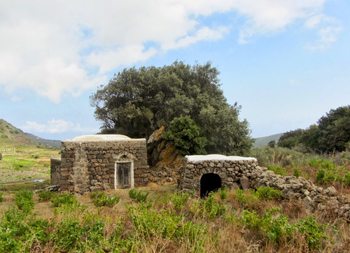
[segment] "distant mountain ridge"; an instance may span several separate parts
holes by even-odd
[[[259,148],[257,147],[262,147],[267,146],[270,141],[275,141],[277,143],[279,139],[283,134],[284,133],[278,133],[280,134],[276,134],[268,136],[256,138],[255,137],[253,146]]]
[[[0,145],[16,146],[17,145],[31,146],[35,145],[36,146],[40,146],[48,148],[59,148],[61,144],[61,141],[57,140],[50,140],[44,139],[29,133],[26,133],[19,129],[14,126],[3,119],[0,119]]]

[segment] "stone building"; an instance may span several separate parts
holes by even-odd
[[[86,135],[62,142],[61,149],[61,159],[51,159],[51,184],[58,185],[61,191],[67,191],[83,193],[88,191],[99,190],[123,188],[131,188],[144,185],[148,183],[149,166],[147,164],[147,152],[145,139],[132,139],[123,135]]]
[[[214,191],[224,186],[231,188],[250,188],[248,176],[250,171],[254,171],[258,166],[257,159],[250,157],[229,156],[219,155],[194,155],[192,156],[186,156],[186,162],[184,167],[180,169],[179,189],[199,192],[201,197],[205,197],[209,192]]]

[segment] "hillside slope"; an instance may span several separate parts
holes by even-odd
[[[0,145],[13,146],[39,146],[49,148],[59,148],[60,146],[60,141],[54,140],[47,140],[28,133],[26,133],[12,125],[6,121],[2,119],[0,119]]]
[[[262,147],[267,146],[269,142],[274,140],[277,143],[279,139],[282,135],[282,133],[278,133],[280,134],[276,134],[264,137],[255,138],[253,146],[259,148],[257,147]]]

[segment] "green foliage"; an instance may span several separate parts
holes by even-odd
[[[297,166],[304,165],[305,161],[309,156],[309,155],[293,150],[285,148],[278,147],[274,148],[264,147],[266,148],[256,148],[251,150],[250,155],[251,156],[256,157],[261,165],[266,167],[271,166],[277,166],[285,168],[285,167],[292,166]]]
[[[223,200],[227,199],[228,195],[228,188],[226,187],[221,187],[218,192],[221,199],[222,200]]]
[[[204,149],[206,141],[206,137],[201,137],[200,129],[192,119],[188,116],[182,116],[174,118],[171,122],[164,136],[166,140],[172,141],[179,152],[183,155],[196,154],[201,154],[205,153],[205,149]]]
[[[34,207],[33,194],[33,192],[25,190],[20,190],[22,191],[18,191],[15,195],[15,202],[19,210],[21,210],[25,213],[27,213],[31,212]]]
[[[258,197],[250,191],[245,191],[241,189],[237,189],[235,192],[235,198],[239,204],[243,207],[250,207],[254,205],[258,202]]]
[[[134,200],[138,202],[144,202],[146,201],[149,194],[148,192],[143,191],[135,189],[131,189],[130,191],[129,189],[129,197]]]
[[[295,168],[293,171],[293,176],[298,177],[302,176],[301,175],[301,170],[299,168]]]
[[[276,209],[271,209],[266,212],[263,216],[258,215],[256,212],[252,211],[244,210],[242,214],[242,220],[243,224],[247,226],[248,228],[256,230],[269,240],[275,243],[279,243],[286,239],[291,238],[294,230],[293,226],[289,222],[288,217],[281,215]]]
[[[187,241],[191,244],[194,244],[197,250],[202,247],[203,243],[203,238],[207,229],[205,225],[196,224],[190,221],[184,221],[183,217],[181,216],[164,211],[158,211],[141,206],[137,207],[129,208],[129,215],[137,233],[141,236],[145,238],[155,238],[160,237],[172,240],[183,241]]]
[[[62,220],[61,222],[56,225],[55,230],[51,236],[51,239],[59,250],[64,252],[68,251],[81,252],[104,252],[101,248],[105,241],[104,234],[105,225],[98,217],[92,216],[86,216],[82,224],[78,221],[70,218]]]
[[[105,193],[105,192],[98,191],[90,193],[90,196],[93,201],[94,205],[98,207],[105,206],[112,207],[117,204],[120,200],[120,197],[119,197],[115,195],[110,196]]]
[[[204,199],[202,199],[200,204],[203,215],[204,216],[210,218],[215,218],[224,214],[226,210],[225,206],[221,203],[217,202],[214,198],[214,193],[210,193],[208,197]]]
[[[278,165],[269,165],[267,168],[272,171],[276,174],[281,175],[286,175],[286,170],[282,167]]]
[[[270,140],[272,141],[269,141],[267,145],[271,148],[275,148],[276,144],[276,141],[274,140]]]
[[[326,159],[311,159],[309,162],[309,166],[317,170],[316,177],[316,182],[320,184],[327,184],[335,182],[343,183],[347,185],[350,179],[348,169],[344,166],[337,166],[333,161]]]
[[[295,147],[300,143],[304,133],[304,130],[300,129],[296,129],[298,130],[290,131],[285,133],[279,138],[278,145],[280,147],[290,148],[290,149]]]
[[[44,190],[39,192],[38,193],[39,201],[41,202],[45,202],[51,200],[52,196],[53,196],[53,192]]]
[[[11,208],[7,211],[6,211],[0,223],[0,252],[30,252],[32,245],[36,245],[45,244],[48,239],[48,229],[49,223],[45,220],[35,219],[31,219],[27,220],[27,214],[23,211],[16,208]]]
[[[174,206],[175,210],[180,211],[184,209],[185,205],[187,202],[190,196],[188,193],[178,192],[171,195],[170,199]]]
[[[69,193],[62,193],[58,194],[55,194],[51,199],[52,205],[55,207],[59,207],[65,205],[72,205],[77,204],[77,201],[74,195]]]
[[[282,198],[282,192],[279,190],[271,187],[261,186],[262,187],[258,187],[256,191],[256,195],[257,195],[259,199],[264,200],[277,200]]]
[[[250,149],[252,142],[249,136],[248,122],[239,120],[239,113],[240,107],[236,105],[229,105],[220,88],[219,74],[217,69],[208,64],[191,66],[180,62],[175,62],[171,65],[162,67],[146,67],[125,69],[119,73],[105,86],[100,88],[91,98],[92,105],[95,106],[95,117],[103,122],[103,133],[110,133],[117,132],[133,137],[148,137],[155,130],[162,126],[168,127],[172,120],[181,116],[188,115],[200,129],[201,136],[207,138],[206,153],[243,154]]]
[[[299,232],[304,235],[305,238],[308,245],[311,249],[317,249],[321,248],[322,244],[325,240],[327,237],[325,231],[325,226],[317,222],[314,217],[307,217],[298,221],[296,225]]]
[[[350,172],[347,172],[344,177],[344,183],[346,186],[350,186]]]
[[[0,203],[3,202],[4,198],[3,196],[3,192],[0,192]]]
[[[292,238],[295,233],[301,234],[305,239],[310,249],[318,249],[322,247],[322,244],[327,237],[325,233],[325,226],[319,223],[312,217],[307,217],[300,220],[297,223],[293,224],[290,223],[287,216],[282,215],[278,209],[271,209],[266,211],[262,216],[253,211],[244,210],[241,216],[241,220],[244,225],[259,232],[269,240],[275,243],[279,243],[284,240],[288,240]]]
[[[348,147],[350,139],[350,106],[345,106],[332,110],[318,120],[318,124],[310,126],[308,129],[304,130],[300,129],[288,132],[282,135],[278,143],[280,147],[294,148],[299,145],[301,145],[314,152],[321,153],[332,153],[345,151]]]

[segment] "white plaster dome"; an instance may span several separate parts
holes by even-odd
[[[95,142],[108,141],[120,141],[131,140],[131,138],[125,135],[115,134],[98,134],[94,135],[84,135],[76,137],[67,141],[78,142],[92,142],[97,141]]]

